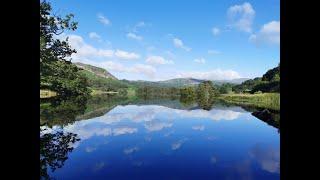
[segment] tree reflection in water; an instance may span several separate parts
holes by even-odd
[[[278,129],[279,134],[280,132],[280,113],[278,112],[274,112],[270,110],[265,109],[263,110],[258,110],[253,112],[252,115],[265,122],[269,125],[270,125]]]
[[[62,131],[60,131],[52,133],[42,133],[48,129],[42,129],[40,134],[40,179],[51,179],[49,175],[48,174],[48,169],[50,168],[53,173],[56,169],[63,167],[64,163],[68,158],[68,153],[72,151],[74,147],[72,147],[75,142],[80,140],[81,139],[77,138],[77,134],[71,133],[66,133]]]
[[[62,97],[48,99],[46,100],[42,100],[40,103],[40,121],[41,125],[46,125],[50,127],[57,125],[63,126],[73,122],[75,121],[77,116],[83,114],[85,111],[88,97],[84,96],[76,96],[74,97],[70,97],[66,98]]]
[[[196,98],[184,97],[180,97],[180,99],[179,100],[182,105],[186,107],[191,106],[196,103],[201,109],[209,111],[210,110],[213,108],[214,100],[214,98],[210,97],[212,98],[202,97]]]
[[[210,110],[213,108],[214,101],[213,99],[215,98],[198,98],[197,102],[202,109],[205,110],[209,111]]]
[[[57,169],[62,167],[64,163],[68,158],[68,154],[73,150],[73,146],[75,142],[80,140],[76,134],[67,132],[63,132],[63,127],[60,131],[55,131],[51,129],[44,128],[40,128],[40,179],[51,179],[48,173],[49,169],[53,172]],[[84,113],[86,108],[87,96],[77,96],[75,97],[67,97],[69,98],[61,97],[53,98],[40,101],[40,124],[44,127],[48,127],[57,126],[62,127],[66,125],[75,121],[77,116]]]
[[[74,143],[80,140],[78,134],[63,132],[63,127],[66,125],[82,119],[87,119],[102,116],[118,105],[136,104],[159,105],[171,108],[180,109],[196,109],[200,108],[209,111],[215,106],[221,105],[219,101],[213,97],[207,96],[202,96],[195,98],[183,98],[172,100],[158,98],[156,99],[126,98],[114,96],[97,96],[88,98],[79,96],[81,97],[58,98],[42,101],[40,105],[40,121],[42,126],[51,127],[61,127],[61,130],[56,132],[48,132],[53,129],[46,129],[48,130],[41,129],[40,144],[40,179],[50,179],[49,175],[49,171],[54,171],[57,169],[62,167],[68,158],[68,154],[73,151]],[[280,117],[278,113],[263,111],[260,113],[253,113],[253,115],[273,126],[279,128]],[[242,107],[250,112],[258,111],[258,109],[244,106]],[[230,106],[227,104],[222,104],[224,106]],[[272,123],[275,119],[276,123]]]

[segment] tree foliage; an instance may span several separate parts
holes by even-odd
[[[71,30],[73,31],[77,29],[77,22],[71,21],[74,16],[73,14],[68,14],[63,18],[60,16],[50,14],[52,10],[50,3],[44,1],[40,2],[40,62],[45,61],[55,61],[58,59],[63,59],[67,57],[76,52],[73,48],[72,50],[66,39],[65,41],[57,39],[55,36],[62,34],[66,30]]]
[[[265,92],[280,92],[280,64],[279,66],[269,70],[261,77],[260,77],[253,79],[248,80],[239,85],[234,86],[233,89],[234,91],[238,93],[241,92],[247,92],[254,93],[258,91]]]
[[[40,88],[44,88],[49,89],[55,91],[60,95],[71,95],[88,94],[86,78],[82,75],[78,73],[78,68],[65,58],[70,57],[73,53],[77,52],[68,45],[68,39],[62,40],[57,37],[67,30],[71,30],[74,31],[77,27],[77,23],[72,20],[74,14],[69,14],[64,17],[58,16],[51,13],[52,9],[50,3],[43,1],[40,4]]]
[[[77,116],[82,114],[84,113],[86,109],[86,105],[88,98],[89,97],[83,96],[71,96],[67,98],[56,97],[47,99],[42,99],[40,102],[40,121],[41,125],[45,125],[49,127],[51,127],[55,125],[62,126],[62,127],[66,125],[75,121]]]
[[[198,99],[208,99],[214,97],[216,93],[212,81],[205,81],[201,83],[200,83],[197,89],[197,95]]]
[[[194,87],[188,86],[190,87],[184,87],[180,89],[180,94],[181,98],[188,99],[195,99],[196,97],[196,88]]]
[[[232,92],[232,89],[234,85],[230,83],[223,83],[218,89],[220,94],[228,94]]]
[[[166,97],[171,98],[176,97],[180,95],[179,89],[177,88],[172,87],[170,88],[166,87],[162,87],[146,86],[141,86],[143,87],[138,87],[137,92],[138,97],[147,98],[164,97]]]
[[[203,81],[197,86],[199,87],[185,87],[180,89],[180,101],[186,104],[190,104],[194,101],[196,101],[201,108],[206,110],[210,110],[211,109],[213,104],[214,98],[219,92],[217,90],[214,86],[212,82],[213,81]]]
[[[262,80],[265,81],[280,81],[280,64],[279,66],[269,70],[262,76]]]
[[[217,93],[212,82],[213,81],[205,81],[201,83],[200,83],[197,89],[197,101],[200,107],[206,110],[210,110],[212,107],[214,99],[214,95],[215,97]]]

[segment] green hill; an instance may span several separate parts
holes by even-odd
[[[176,87],[189,86],[197,85],[205,80],[196,79],[192,78],[174,78],[176,79],[172,79],[161,81],[157,81],[156,83],[162,84],[164,86]]]
[[[129,88],[137,90],[137,89],[146,87],[153,88],[179,88],[187,86],[196,86],[205,80],[198,79],[192,78],[176,78],[167,80],[159,81],[130,80],[124,80],[126,79],[120,80],[118,79],[106,70],[102,68],[87,64],[76,62],[78,63],[74,63],[77,67],[81,69],[80,72],[88,79],[88,83],[91,89],[102,91],[115,91],[119,92]],[[213,84],[219,87],[222,85],[227,83],[232,84],[232,86],[239,84],[239,89],[244,88],[253,87],[255,80],[249,80],[246,78],[238,78],[240,79],[226,80],[212,80]],[[273,78],[272,73],[267,73],[266,78]]]
[[[75,63],[80,70],[80,73],[84,75],[87,79],[88,84],[90,88],[94,90],[107,91],[116,91],[118,92],[131,86],[127,83],[123,81],[119,80],[106,70],[105,69],[86,64],[80,63]]]
[[[78,68],[88,71],[96,75],[97,76],[105,78],[108,78],[116,80],[118,79],[110,73],[105,69],[98,67],[87,64],[82,63],[78,62],[77,62],[75,63],[74,63]]]
[[[280,65],[267,71],[262,77],[258,77],[253,79],[248,80],[239,85],[234,86],[233,89],[236,92],[249,92],[253,93],[258,91],[265,92],[280,92]]]

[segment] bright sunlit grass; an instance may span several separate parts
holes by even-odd
[[[280,110],[280,93],[263,93],[259,94],[222,94],[219,98],[227,102],[238,104],[251,105],[257,106],[258,107],[271,109],[276,110]]]

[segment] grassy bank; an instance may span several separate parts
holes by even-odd
[[[40,91],[40,98],[48,98],[52,97],[57,96],[57,93],[53,91],[47,90],[43,90],[45,89],[41,90]]]
[[[280,110],[280,94],[278,93],[262,93],[260,94],[223,94],[218,97],[220,99],[229,103],[232,103],[242,105],[246,105],[253,106],[257,107],[270,109],[278,111]]]
[[[111,94],[118,94],[118,92],[112,91],[106,91],[94,89],[91,89],[91,95],[95,96],[93,95]]]

